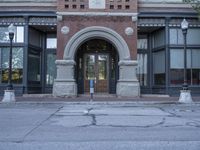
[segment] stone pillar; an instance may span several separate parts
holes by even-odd
[[[58,97],[76,97],[77,95],[77,86],[76,82],[74,78],[74,68],[75,64],[76,64],[74,60],[56,60],[57,70],[57,76],[54,82],[53,87],[53,96]]]
[[[140,95],[140,86],[138,80],[136,76],[136,73],[137,61],[129,60],[123,60],[119,62],[119,79],[117,83],[117,96],[122,97],[139,97]]]

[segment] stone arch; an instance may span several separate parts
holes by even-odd
[[[64,53],[63,60],[56,60],[57,70],[57,77],[54,81],[53,90],[53,95],[56,96],[68,97],[77,96],[77,84],[75,79],[74,78],[74,67],[76,63],[75,61],[75,57],[79,46],[86,41],[90,39],[98,38],[102,38],[108,41],[115,46],[119,56],[119,79],[117,82],[117,87],[116,92],[117,96],[133,97],[141,95],[140,94],[140,88],[139,83],[136,76],[136,72],[135,70],[137,65],[137,61],[133,60],[131,60],[130,53],[127,43],[125,41],[118,33],[111,29],[105,27],[95,26],[91,26],[93,27],[88,27],[76,33],[69,41],[65,48]]]
[[[96,38],[103,38],[110,42],[115,46],[117,51],[118,51],[120,61],[123,60],[129,60],[130,58],[130,52],[127,44],[125,41],[118,33],[111,29],[105,27],[95,26],[91,26],[93,27],[88,27],[76,33],[69,41],[65,48],[64,53],[63,59],[66,60],[74,60],[75,56],[79,46],[84,42],[89,39]]]

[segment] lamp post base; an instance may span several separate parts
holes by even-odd
[[[2,102],[15,102],[16,101],[15,96],[14,90],[4,90],[4,96]]]
[[[181,90],[180,93],[179,102],[182,103],[192,103],[193,101],[191,95],[191,91],[189,90]]]

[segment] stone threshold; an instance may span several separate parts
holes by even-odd
[[[167,98],[171,97],[169,95],[161,94],[141,94],[141,96],[139,97],[133,97],[136,98]],[[54,98],[52,97],[56,98],[51,94],[23,94],[22,98],[23,97],[27,98],[31,97],[30,98],[32,97],[35,98],[33,97],[38,98]],[[100,93],[95,93],[93,96],[93,98],[119,98],[116,94]],[[78,94],[77,98],[89,98],[92,96],[88,93],[86,94]]]

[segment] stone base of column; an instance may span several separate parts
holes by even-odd
[[[192,103],[193,101],[191,95],[191,91],[189,90],[181,90],[180,93],[179,102],[182,103]]]
[[[116,92],[118,97],[139,97],[140,95],[140,86],[138,81],[118,81],[117,86],[117,90]]]
[[[4,96],[2,102],[9,102],[7,103],[11,102],[15,102],[16,101],[15,96],[15,90],[4,90]]]
[[[56,80],[54,81],[53,90],[53,96],[58,97],[77,97],[77,83],[76,85],[75,81],[62,81]]]

